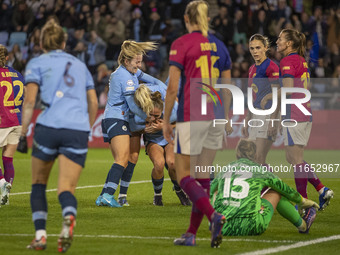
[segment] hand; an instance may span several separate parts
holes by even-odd
[[[27,153],[28,151],[27,140],[26,136],[20,136],[19,141],[17,148],[17,152],[18,151],[22,153]]]
[[[145,127],[147,128],[144,129],[145,133],[155,133],[162,130],[163,124],[163,120],[161,119],[159,119],[151,123],[151,125]]]
[[[233,129],[230,124],[230,122],[228,119],[228,123],[227,123],[225,128],[227,136],[228,135],[230,135],[233,131]]]
[[[249,137],[248,126],[244,127],[242,127],[241,132],[244,137],[247,138]]]
[[[268,101],[272,99],[272,93],[267,94],[266,97],[265,95],[261,101],[260,105],[261,107],[261,109],[265,109],[265,105],[266,105]]]
[[[173,128],[171,124],[169,123],[165,123],[164,121],[163,126],[163,135],[165,139],[166,139],[169,144],[174,145],[173,138],[174,140]]]
[[[318,204],[315,202],[311,200],[304,198],[302,198],[302,201],[298,204],[298,208],[299,210],[306,209],[312,207],[317,208],[315,209],[319,209],[320,208]]]
[[[271,123],[268,127],[267,134],[268,136],[275,137],[277,135],[277,131],[278,125],[275,123],[273,126]]]

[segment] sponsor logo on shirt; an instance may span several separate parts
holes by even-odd
[[[279,73],[278,72],[274,72],[273,74],[272,72],[272,76],[279,76]]]
[[[290,66],[285,66],[281,69],[284,70],[290,70]]]
[[[126,87],[126,91],[134,91],[134,86],[128,86],[130,87]]]
[[[170,53],[170,55],[177,55],[177,50],[171,50]]]

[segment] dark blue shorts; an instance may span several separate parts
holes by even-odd
[[[128,122],[120,119],[112,118],[106,118],[108,119],[103,119],[101,124],[102,126],[102,130],[104,141],[105,142],[110,142],[113,137],[120,135],[127,135],[131,136],[131,134],[129,124]]]
[[[32,156],[40,159],[44,161],[51,161],[56,159],[59,154],[62,154],[74,162],[84,167],[85,162],[88,149],[88,138],[89,132],[84,131],[80,131],[68,129],[58,129],[52,128],[37,124],[34,131],[33,144]]]

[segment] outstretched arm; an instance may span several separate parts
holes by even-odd
[[[170,122],[170,118],[171,114],[177,95],[179,79],[180,79],[181,71],[178,67],[171,65],[169,71],[169,84],[167,90],[165,101],[164,117],[163,130],[163,134],[165,139],[171,144],[173,144],[172,137],[173,139],[173,130]]]

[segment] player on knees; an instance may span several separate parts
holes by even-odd
[[[294,225],[300,233],[308,233],[311,226],[316,216],[316,209],[320,207],[313,201],[303,198],[298,192],[287,185],[279,178],[272,173],[265,170],[259,164],[255,162],[256,154],[256,146],[253,141],[241,139],[238,144],[236,150],[237,160],[229,164],[230,171],[219,173],[211,184],[211,197],[214,208],[225,216],[227,221],[222,230],[223,235],[234,236],[261,235],[267,229],[275,210]],[[301,209],[305,209],[305,213],[302,218],[290,201],[297,203]],[[270,188],[261,198],[261,192],[264,187],[270,187]]]
[[[114,162],[109,171],[102,191],[96,201],[96,205],[100,206],[102,205],[112,207],[122,207],[115,199],[114,194],[122,178],[123,180],[123,186],[126,192],[134,170],[135,164],[132,162],[129,163],[130,149],[130,137],[131,133],[128,121],[131,113],[139,116],[143,119],[146,119],[148,113],[144,113],[141,109],[136,106],[134,102],[134,93],[139,85],[139,80],[154,84],[163,84],[161,81],[143,72],[139,68],[141,67],[143,56],[150,50],[156,50],[156,44],[152,42],[137,42],[128,40],[123,42],[118,60],[119,66],[111,75],[110,80],[110,86],[108,94],[108,100],[105,109],[104,116],[102,122],[102,126],[104,142],[108,142],[114,159]]]
[[[9,204],[9,194],[13,184],[14,178],[14,174],[13,157],[18,145],[22,127],[21,126],[21,116],[23,99],[24,81],[23,76],[13,68],[6,65],[9,57],[8,52],[5,46],[0,45],[0,74],[1,72],[0,80],[1,84],[0,89],[1,100],[0,101],[0,148],[2,148],[2,160],[4,169],[4,173],[3,173],[0,165],[0,206]]]
[[[178,184],[175,170],[173,145],[168,143],[164,138],[162,133],[163,119],[163,102],[165,94],[165,90],[152,86],[140,85],[135,94],[135,101],[145,112],[149,106],[152,109],[150,113],[150,118],[148,118],[145,127],[145,132],[143,136],[147,154],[153,163],[153,169],[151,175],[154,191],[154,197],[153,204],[157,206],[163,206],[162,195],[162,191],[164,179],[164,167],[166,167],[169,173],[170,178],[174,186],[174,189],[182,205],[190,205],[190,202],[186,195]],[[171,123],[175,122],[177,114],[177,108],[178,104],[176,103],[170,119]],[[137,117],[135,122],[139,122]]]

